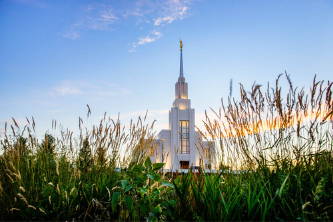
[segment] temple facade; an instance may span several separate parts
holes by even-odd
[[[175,84],[175,98],[172,106],[169,112],[169,129],[164,129],[159,132],[155,147],[151,155],[152,162],[161,162],[165,163],[164,169],[167,171],[175,171],[192,168],[196,169],[200,168],[203,169],[215,169],[215,162],[214,158],[215,154],[215,147],[213,142],[203,141],[201,136],[195,129],[195,111],[191,106],[191,101],[188,95],[188,85],[185,79],[183,71],[183,45],[181,40],[180,42],[180,68],[178,80]]]

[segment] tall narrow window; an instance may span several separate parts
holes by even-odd
[[[180,120],[180,152],[183,154],[188,154],[190,153],[189,144],[189,121],[182,120],[181,122]]]

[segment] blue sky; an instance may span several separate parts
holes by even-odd
[[[239,81],[249,86],[255,81],[263,84],[274,79],[280,73],[286,70],[298,86],[308,86],[315,73],[321,79],[332,80],[333,56],[333,1],[315,0],[271,0],[118,0],[101,0],[97,1],[85,0],[0,0],[0,129],[12,116],[22,122],[26,116],[34,116],[41,131],[50,128],[52,119],[59,120],[66,127],[74,128],[77,124],[78,116],[85,116],[87,103],[91,106],[94,120],[98,119],[106,112],[113,117],[119,113],[122,119],[126,120],[148,110],[152,119],[158,119],[157,129],[167,126],[167,111],[171,106],[174,96],[174,86],[179,70],[179,38],[184,41],[184,71],[189,87],[189,94],[197,114],[197,124],[206,108],[219,106],[221,97],[226,97],[229,92],[229,80],[233,79],[234,89]]]

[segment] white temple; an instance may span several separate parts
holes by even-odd
[[[202,169],[215,169],[214,152],[215,148],[214,143],[206,141],[202,141],[200,134],[195,129],[195,110],[191,106],[191,101],[188,97],[188,86],[183,73],[183,59],[182,55],[183,45],[181,40],[180,42],[180,71],[178,79],[175,85],[175,99],[169,113],[169,129],[160,130],[156,143],[156,147],[153,151],[151,157],[152,162],[161,162],[165,163],[164,170],[169,171],[177,171],[181,169],[187,169],[191,168],[198,169],[199,167]]]

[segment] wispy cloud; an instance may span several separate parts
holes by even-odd
[[[68,31],[63,34],[63,37],[74,40],[79,39],[83,31],[92,30],[97,30],[102,31],[111,29],[116,21],[119,24],[126,19],[133,18],[136,23],[140,25],[144,24],[145,28],[149,30],[147,33],[131,43],[129,51],[133,52],[138,47],[156,41],[162,37],[163,27],[170,24],[188,17],[193,0],[132,0],[130,1],[125,1],[126,4],[110,2],[103,4],[97,4],[89,5],[83,8],[82,14],[75,23],[72,24]]]
[[[157,31],[153,30],[155,31],[153,31],[146,36],[144,37],[139,38],[138,41],[132,44],[132,48],[130,50],[131,52],[135,51],[135,48],[141,45],[145,45],[146,44],[151,43],[161,38],[162,36],[161,32]]]
[[[79,38],[80,38],[80,33],[78,31],[72,30],[70,31],[69,31],[63,34],[62,36],[65,38],[72,39],[70,40],[75,40]]]
[[[83,87],[76,84],[72,82],[66,81],[65,81],[53,88],[51,93],[52,95],[61,96],[78,95],[82,94],[83,93],[82,89]]]
[[[86,11],[87,11],[87,15],[84,21],[83,22],[83,26],[84,26],[89,29],[96,30],[105,30],[109,29],[110,25],[117,20],[117,16],[113,13],[113,8],[109,5],[102,4],[100,5],[89,6]]]
[[[147,36],[143,38],[139,39],[138,43],[136,44],[141,45],[142,45],[153,42],[159,39],[162,35],[161,33],[157,31],[153,31],[152,33]]]
[[[50,95],[58,97],[61,96],[81,96],[104,97],[109,97],[123,95],[127,95],[131,94],[131,91],[127,89],[111,83],[99,82],[94,83],[83,81],[68,81],[68,80],[60,83],[54,87],[53,87],[49,93]]]
[[[190,1],[172,0],[168,0],[170,1],[166,1],[165,5],[163,8],[163,10],[162,15],[154,19],[154,26],[158,26],[166,24],[169,24],[177,20],[180,20],[184,18],[187,14],[189,9],[189,5]]]
[[[65,32],[62,36],[69,39],[74,40],[80,38],[81,34],[79,34],[83,31],[90,30],[97,30],[101,31],[105,30],[109,30],[111,26],[118,18],[115,14],[113,9],[111,5],[103,4],[93,4],[95,5],[90,5],[84,8],[83,13],[83,15],[74,23],[70,26],[69,30]]]
[[[140,17],[144,17],[151,16],[149,22],[152,26],[153,31],[150,32],[146,37],[140,38],[132,44],[132,48],[128,51],[133,52],[138,46],[153,42],[161,38],[162,36],[161,30],[156,31],[157,26],[160,30],[162,26],[167,25],[172,23],[178,20],[182,20],[188,14],[190,6],[193,0],[165,0],[161,1],[156,1],[155,4],[150,4],[146,3],[149,7],[153,8],[153,12],[149,10],[137,9],[135,11]],[[146,4],[141,4],[140,6],[142,9],[142,5]],[[147,1],[150,3],[152,2]]]

